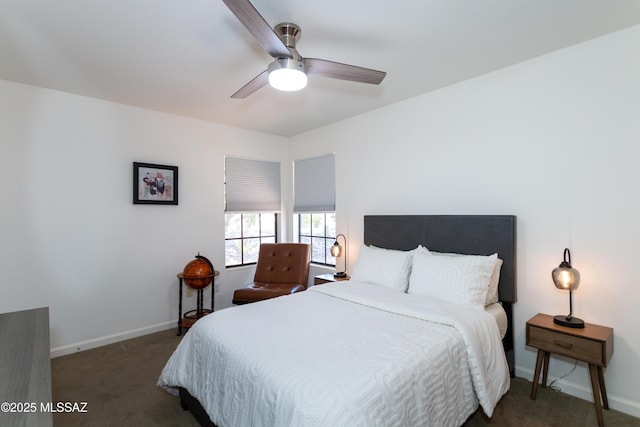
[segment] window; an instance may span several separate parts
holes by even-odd
[[[335,258],[331,256],[330,249],[335,241],[336,231],[335,200],[335,156],[332,154],[319,157],[294,161],[294,234],[300,243],[307,243],[311,245],[311,261],[315,263],[334,266]]]
[[[325,156],[302,160],[298,160],[294,162],[294,213],[311,212],[335,212],[335,155],[327,155]]]
[[[225,266],[230,267],[256,263],[258,258],[259,248],[261,243],[275,243],[277,240],[277,214],[273,213],[229,213],[225,215]]]
[[[307,243],[311,245],[311,262],[327,265],[335,266],[335,258],[331,256],[330,250],[335,241],[336,231],[336,227],[335,212],[329,213],[303,213],[297,214],[297,238],[300,243]]]
[[[226,156],[225,161],[225,267],[231,267],[257,263],[260,243],[277,243],[277,220],[281,205],[280,184],[280,164],[276,162],[243,159]]]

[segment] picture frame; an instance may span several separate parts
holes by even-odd
[[[178,205],[178,167],[165,165],[137,162],[133,162],[133,204]]]

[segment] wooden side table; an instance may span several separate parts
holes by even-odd
[[[613,352],[613,329],[608,327],[586,323],[584,328],[570,328],[555,324],[551,315],[537,314],[526,323],[526,344],[538,349],[536,364],[530,399],[535,400],[541,367],[543,371],[542,386],[546,388],[550,352],[588,363],[596,413],[599,427],[604,425],[602,407],[609,409],[604,378],[603,369],[609,361]]]
[[[336,277],[332,274],[330,273],[326,273],[328,274],[322,274],[314,276],[314,285],[318,285],[328,283],[340,281],[346,281],[350,279],[350,277],[349,276],[343,277]]]

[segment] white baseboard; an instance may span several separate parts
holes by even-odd
[[[636,402],[614,395],[607,393],[608,400],[610,408],[629,415],[640,418],[640,402]],[[593,402],[593,396],[592,389],[564,380],[557,380],[554,387],[557,385],[563,393],[591,402]],[[516,366],[516,376],[533,382],[534,371],[533,370]],[[549,377],[548,382],[552,381],[554,379]]]
[[[99,347],[137,337],[165,330],[176,327],[176,323],[175,320],[161,323],[120,333],[89,340],[65,346],[54,348],[50,351],[51,358],[54,358],[75,353],[86,350]]]

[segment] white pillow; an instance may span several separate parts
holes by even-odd
[[[425,251],[415,251],[409,284],[408,293],[433,297],[453,304],[476,309],[484,310],[487,292],[497,260],[497,253],[490,256],[435,256]]]
[[[406,292],[408,287],[413,255],[413,251],[405,251],[386,249],[370,246],[363,245],[361,247],[358,259],[351,275],[351,280],[370,283],[386,287],[401,292]]]
[[[501,268],[503,264],[503,260],[497,257],[486,294],[485,305],[489,305],[498,302],[499,298],[499,294],[498,289]],[[481,256],[479,255],[469,255],[453,253],[445,253],[430,251],[424,246],[420,245],[416,250],[425,253],[438,256]]]
[[[500,276],[501,268],[503,264],[503,259],[497,258],[491,278],[487,292],[486,296],[485,305],[489,305],[498,302],[499,298],[499,293],[498,288]]]

